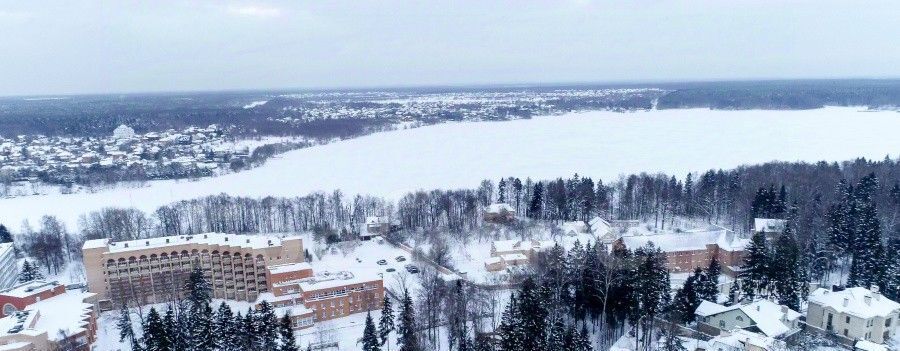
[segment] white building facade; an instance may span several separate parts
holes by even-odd
[[[4,243],[0,245],[0,289],[4,289],[12,286],[17,282],[18,270],[17,262],[15,256],[14,248],[12,243]]]

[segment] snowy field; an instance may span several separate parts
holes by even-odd
[[[877,159],[900,153],[900,139],[895,136],[900,127],[900,116],[896,111],[861,112],[859,108],[826,108],[800,111],[721,111],[690,109],[620,113],[600,111],[504,122],[450,123],[421,128],[394,131],[293,151],[271,160],[264,166],[247,171],[194,181],[157,181],[140,188],[119,188],[92,193],[43,195],[0,200],[0,221],[17,227],[25,218],[34,223],[44,214],[57,215],[74,229],[79,214],[109,206],[132,207],[147,211],[174,201],[221,193],[259,197],[270,195],[291,196],[340,188],[347,194],[363,193],[396,197],[415,189],[477,187],[481,179],[514,176],[541,179],[569,176],[575,172],[607,181],[625,173],[663,171],[682,176],[688,172],[778,160],[791,161],[847,160],[862,156]]]

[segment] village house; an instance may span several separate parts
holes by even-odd
[[[807,324],[844,337],[847,341],[854,340],[864,340],[879,344],[883,344],[896,334],[900,304],[887,298],[881,294],[877,285],[869,289],[859,287],[837,290],[822,288],[815,290],[808,298],[809,303],[806,318]]]
[[[784,341],[760,334],[740,329],[731,331],[726,332],[714,337],[708,341],[705,350],[716,351],[767,351],[784,350],[786,346]]]
[[[494,223],[508,223],[514,221],[516,217],[516,213],[514,209],[508,204],[504,203],[496,203],[490,205],[484,209],[483,214],[483,218],[485,222]]]
[[[365,222],[361,225],[360,232],[360,240],[371,240],[373,237],[387,234],[390,232],[391,224],[389,218],[382,216],[367,216]]]
[[[697,318],[697,330],[709,335],[716,335],[740,329],[762,334],[767,337],[776,338],[785,337],[801,329],[799,321],[802,314],[783,305],[779,305],[769,300],[761,299],[745,304],[738,304],[731,306],[726,306],[704,300],[695,311]]]
[[[537,253],[551,248],[555,245],[555,241],[523,240],[500,240],[492,242],[491,247],[491,257],[485,260],[485,270],[492,272],[500,271],[511,267],[528,265]]]

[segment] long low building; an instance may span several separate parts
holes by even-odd
[[[95,294],[81,291],[67,291],[64,286],[54,282],[31,281],[0,291],[0,303],[3,307],[3,316],[0,320],[0,351],[41,351],[62,349],[74,351],[88,351],[96,339],[97,323],[97,312],[94,304]]]
[[[659,234],[624,236],[617,240],[615,244],[622,245],[633,250],[651,243],[666,254],[668,267],[672,272],[679,273],[690,272],[699,267],[706,268],[715,256],[723,268],[723,273],[734,276],[742,264],[746,247],[749,243],[749,239],[737,236],[734,232],[717,226],[708,228],[682,232],[670,232]]]
[[[291,314],[296,329],[310,327],[313,322],[325,321],[367,311],[379,310],[382,306],[384,295],[383,279],[378,276],[370,276],[347,271],[314,273],[310,267],[302,265],[291,265],[287,267],[271,267],[281,275],[272,275],[269,292],[260,295],[257,302],[267,301],[276,307],[294,309]]]
[[[88,240],[82,248],[89,290],[98,294],[100,306],[104,310],[117,307],[124,302],[132,304],[146,304],[170,301],[180,294],[184,283],[195,266],[202,268],[212,286],[214,298],[249,301],[255,301],[260,293],[268,292],[267,266],[304,262],[304,252],[302,239],[297,237],[258,236],[212,233],[193,235],[173,236],[117,242],[106,239]]]

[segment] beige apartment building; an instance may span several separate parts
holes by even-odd
[[[255,301],[260,294],[268,291],[268,275],[267,266],[304,262],[304,252],[302,239],[298,237],[285,237],[209,233],[193,235],[173,236],[117,242],[112,242],[108,239],[89,240],[82,246],[88,286],[90,291],[98,294],[98,302],[102,310],[113,308],[126,301],[130,304],[145,304],[169,301],[181,294],[183,285],[195,265],[201,267],[211,285],[214,297],[233,300]]]
[[[881,294],[877,286],[873,286],[869,289],[858,287],[835,291],[821,287],[810,294],[806,320],[809,325],[827,332],[843,336],[847,342],[863,340],[879,344],[883,344],[896,335],[897,324],[900,317],[900,303],[891,300]]]

